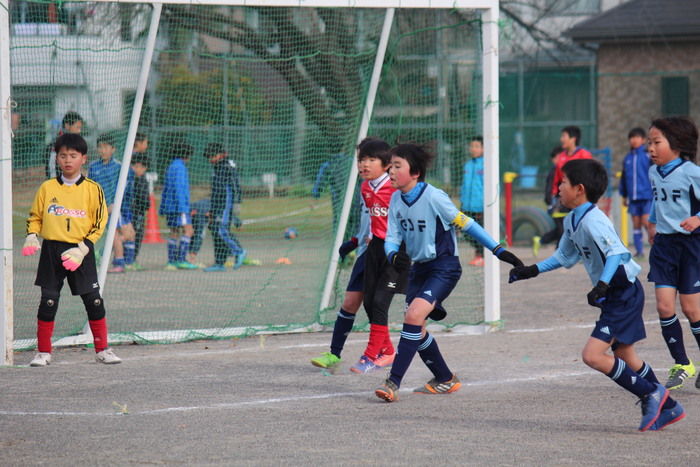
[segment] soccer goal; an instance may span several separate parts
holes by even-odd
[[[174,1],[165,3],[121,2],[60,2],[3,0],[0,10],[0,187],[3,269],[0,292],[3,347],[6,365],[12,362],[12,351],[34,348],[39,289],[34,284],[38,256],[21,256],[26,220],[35,192],[52,170],[51,144],[60,132],[80,132],[89,145],[88,165],[121,163],[105,192],[112,205],[109,225],[97,246],[99,278],[105,301],[111,342],[157,343],[242,337],[263,333],[319,331],[334,322],[349,277],[352,259],[339,263],[338,246],[358,228],[356,144],[368,134],[388,140],[431,143],[439,155],[428,179],[457,200],[470,138],[483,134],[485,150],[485,229],[499,239],[498,126],[498,0],[237,0]],[[448,302],[444,328],[487,329],[500,321],[499,264],[488,254],[485,268],[466,267],[474,251],[467,242],[458,244],[465,266],[461,283]],[[174,158],[187,156],[192,239],[188,247],[172,234],[159,210],[166,173]],[[56,323],[54,345],[87,344],[83,304],[64,287]],[[212,189],[216,161],[208,150],[218,144],[235,175],[235,190]],[[141,236],[132,241],[115,220],[128,209]],[[395,298],[389,321],[398,326],[402,323],[403,296]],[[139,160],[149,166],[143,176],[128,171]],[[234,206],[227,220],[211,214],[223,206]],[[183,250],[185,264],[168,256],[173,248]],[[125,262],[114,251],[115,238],[122,240]],[[368,328],[366,320],[357,319],[356,329]]]

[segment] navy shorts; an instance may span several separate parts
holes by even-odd
[[[354,265],[352,271],[346,290],[348,292],[362,292],[364,289],[364,274],[366,253],[365,255],[364,252],[361,256],[357,257]]]
[[[96,263],[93,244],[89,241],[84,241],[89,251],[78,268],[74,271],[68,271],[63,265],[61,256],[64,251],[77,246],[75,244],[43,239],[35,285],[55,292],[60,293],[66,278],[73,295],[83,295],[95,291],[99,291]]]
[[[670,234],[656,234],[649,256],[650,270],[648,274],[648,280],[659,286],[666,286],[676,288],[680,294],[691,294],[700,293],[700,235]]]
[[[414,263],[411,268],[409,273],[408,284],[406,295],[406,304],[408,305],[416,298],[422,298],[434,305],[442,311],[438,317],[431,314],[431,318],[437,320],[444,318],[445,314],[441,303],[449,296],[456,286],[462,274],[462,270],[458,256],[447,256],[423,263]]]
[[[646,336],[643,318],[644,301],[645,301],[643,288],[639,280],[635,279],[635,283],[623,288],[613,286],[608,290],[600,316],[591,335],[593,337],[608,343],[615,341],[624,344],[631,345],[645,338]]]
[[[629,201],[628,206],[628,214],[634,216],[638,216],[640,217],[645,215],[649,215],[651,210],[651,204],[652,204],[651,200],[635,200],[633,201]]]
[[[167,213],[166,216],[167,226],[170,228],[179,228],[183,227],[192,223],[191,219],[191,215],[188,213]]]

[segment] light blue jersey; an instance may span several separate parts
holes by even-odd
[[[388,217],[387,243],[399,245],[405,240],[406,246],[406,252],[415,262],[426,262],[442,256],[458,256],[456,236],[452,221],[460,215],[465,217],[456,207],[445,192],[426,183],[421,185],[422,190],[412,202],[407,202],[401,192],[397,191],[392,195]],[[473,219],[467,219],[472,223]]]
[[[678,233],[688,235],[692,233],[683,229],[680,225],[684,220],[700,213],[700,167],[689,161],[683,160],[679,163],[674,160],[663,166],[654,166],[650,168],[649,175],[654,196],[649,221],[656,224],[656,231],[660,234],[671,234]]]
[[[622,255],[619,265],[623,268],[627,281],[633,284],[642,268],[632,260],[631,255],[620,239],[609,218],[596,206],[590,203],[586,203],[568,214],[564,220],[564,233],[553,256],[561,265],[567,268],[573,267],[580,259],[583,263],[591,281],[595,286],[601,278],[606,262],[606,258],[617,255]]]

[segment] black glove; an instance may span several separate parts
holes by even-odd
[[[537,265],[523,266],[525,265],[520,265],[510,270],[509,275],[509,284],[516,281],[523,280],[533,278],[539,275],[539,270]]]
[[[598,281],[595,287],[587,294],[588,304],[594,307],[602,308],[602,303],[606,298],[606,294],[609,287],[606,283],[602,281]]]
[[[411,264],[411,259],[406,253],[402,251],[397,252],[392,254],[389,258],[390,262],[394,268],[399,274],[403,274],[410,268]]]
[[[340,260],[343,261],[348,254],[353,251],[358,247],[358,240],[356,237],[352,237],[351,239],[345,242],[340,246],[338,251],[340,256]]]
[[[515,267],[521,266],[525,265],[519,258],[509,251],[498,245],[492,252],[497,256],[499,260],[510,264]]]

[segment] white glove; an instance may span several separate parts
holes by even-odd
[[[88,246],[82,241],[76,245],[76,247],[68,249],[62,253],[61,258],[63,261],[63,265],[66,269],[70,271],[74,271],[82,264],[84,257],[88,254],[89,250]]]
[[[42,249],[36,233],[32,233],[27,235],[25,242],[23,246],[22,251],[23,256],[29,256],[34,254],[37,250]]]
[[[233,206],[232,212],[234,216],[240,216],[241,210],[241,204],[239,203],[235,203]]]

